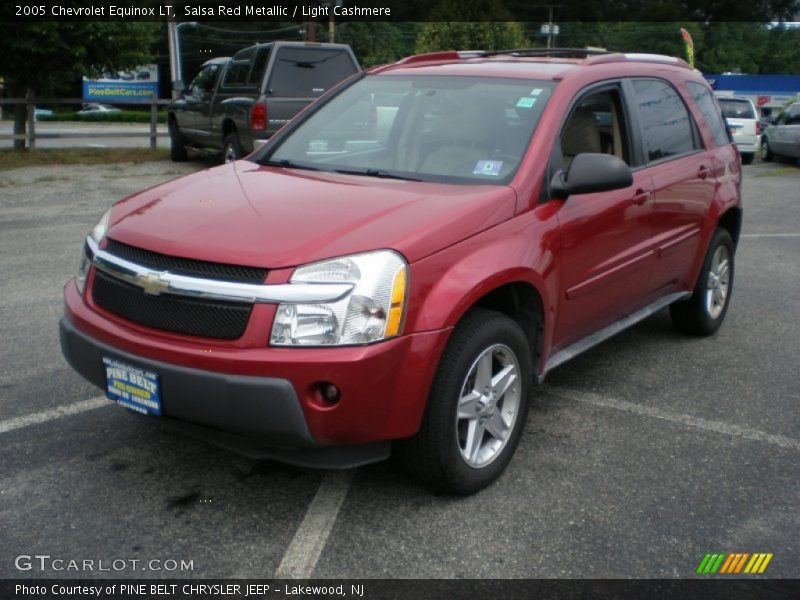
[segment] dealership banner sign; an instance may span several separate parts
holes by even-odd
[[[121,103],[135,101],[149,100],[158,97],[158,71],[155,64],[149,64],[128,71],[118,72],[106,72],[102,78],[94,79],[83,78],[83,91],[82,96],[85,101],[111,103],[117,102]]]

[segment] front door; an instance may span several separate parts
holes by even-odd
[[[645,296],[650,268],[654,257],[651,245],[652,180],[646,169],[635,170],[633,185],[625,189],[599,193],[574,195],[565,200],[558,213],[561,232],[561,286],[554,341],[555,348],[559,349],[619,319],[625,312],[637,307]],[[560,141],[565,169],[577,153],[598,152],[616,155],[629,164],[633,165],[630,124],[619,86],[613,85],[584,96],[573,109],[562,130]]]

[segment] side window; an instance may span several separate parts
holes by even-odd
[[[262,82],[270,53],[270,46],[259,49],[249,73],[247,84],[250,86],[260,86]]]
[[[787,112],[786,125],[800,125],[800,104],[795,104],[790,106]]]
[[[716,146],[727,145],[730,141],[725,122],[719,104],[714,97],[710,89],[701,83],[691,82],[687,82],[687,87],[700,110],[713,135]]]
[[[664,81],[648,79],[635,79],[633,84],[648,160],[654,161],[691,152],[695,149],[692,121],[684,103],[676,90]]]
[[[189,92],[194,95],[211,92],[215,84],[219,70],[219,64],[213,64],[202,69],[192,81],[189,87]]]
[[[572,111],[562,130],[561,137],[561,145],[564,168],[568,168],[575,155],[582,153],[604,153],[616,156],[631,165],[627,125],[623,114],[619,91],[614,89],[593,93],[584,97]]]
[[[251,64],[249,60],[238,60],[230,63],[225,73],[222,83],[222,87],[227,88],[239,88],[247,85],[247,80]]]

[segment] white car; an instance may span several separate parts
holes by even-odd
[[[733,138],[740,152],[743,164],[751,164],[759,147],[760,126],[754,105],[750,99],[734,97],[718,97],[723,114],[732,132]]]
[[[121,112],[121,109],[113,106],[101,104],[90,104],[82,110],[77,112],[77,114],[81,115],[104,114]]]

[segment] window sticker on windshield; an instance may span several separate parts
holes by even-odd
[[[324,152],[328,150],[328,144],[327,140],[317,139],[309,141],[308,150],[310,152]]]
[[[534,88],[530,93],[529,95],[532,96],[539,96],[543,90],[542,88]]]
[[[519,99],[515,107],[522,108],[529,108],[533,107],[537,100],[537,98],[533,97],[523,97]]]
[[[498,176],[502,170],[503,161],[479,160],[476,164],[472,174],[476,175]]]

